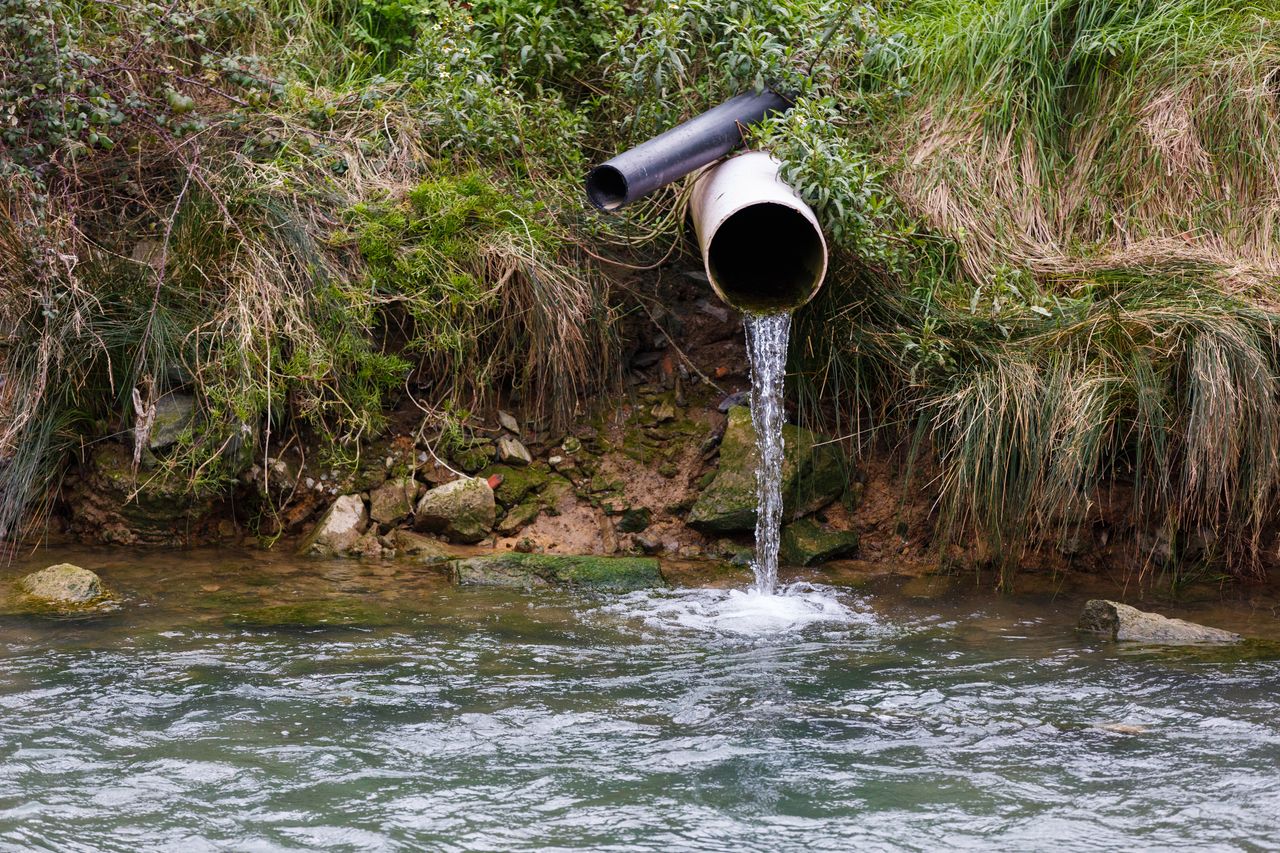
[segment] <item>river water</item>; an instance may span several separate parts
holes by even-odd
[[[783,402],[785,373],[791,318],[789,311],[767,314],[744,314],[745,337],[752,382],[751,413],[760,461],[756,471],[757,487],[757,518],[755,528],[755,557],[753,566],[757,591],[771,595],[776,589],[783,509],[782,478],[784,455],[783,424],[786,416]]]
[[[250,553],[198,552],[171,556],[100,552],[39,556],[7,577],[65,556],[97,569],[124,598],[121,608],[91,621],[55,621],[9,613],[0,622],[0,850],[721,850],[744,851],[1000,849],[1274,849],[1280,837],[1280,663],[1267,652],[1157,652],[1080,639],[1071,630],[1080,603],[1069,595],[1004,597],[883,580],[857,590],[788,586],[776,597],[721,589],[597,596],[456,589],[431,569],[344,562],[303,562]],[[1213,622],[1253,633],[1275,627],[1274,602],[1215,605]],[[329,627],[305,627],[322,603],[332,607]]]

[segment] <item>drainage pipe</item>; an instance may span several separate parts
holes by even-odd
[[[768,116],[786,111],[791,105],[790,101],[767,87],[764,91],[743,93],[611,159],[592,170],[586,179],[586,191],[591,202],[602,211],[613,211],[724,156],[742,144],[742,129]]]
[[[707,276],[713,290],[726,303],[745,312],[762,313],[795,309],[809,301],[820,289],[827,267],[827,247],[815,214],[779,176],[779,162],[765,151],[739,154],[699,176],[691,198],[691,212]]]

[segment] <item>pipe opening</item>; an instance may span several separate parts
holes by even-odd
[[[628,184],[626,178],[620,170],[610,165],[601,165],[592,170],[587,177],[586,188],[589,199],[597,208],[607,211],[615,210],[626,202],[628,191]]]
[[[708,273],[713,285],[727,303],[742,310],[762,312],[796,308],[807,302],[818,289],[825,271],[825,246],[820,232],[802,213],[784,204],[768,202],[748,206],[730,215],[715,232],[706,253]]]

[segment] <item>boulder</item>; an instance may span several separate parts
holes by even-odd
[[[756,518],[756,471],[759,459],[749,408],[738,406],[729,410],[728,422],[720,447],[720,461],[714,477],[691,508],[686,521],[693,527],[707,534],[754,530]],[[824,506],[840,496],[845,489],[847,480],[843,455],[835,444],[822,444],[821,437],[808,430],[789,424],[783,427],[784,449],[783,478],[784,520],[800,518]]]
[[[494,492],[485,480],[480,478],[468,478],[457,480],[429,490],[423,495],[415,511],[415,530],[442,533],[452,542],[475,543],[484,538],[493,527],[496,515]]]
[[[532,457],[529,451],[516,437],[505,435],[499,438],[497,444],[497,453],[499,461],[512,465],[529,465],[532,461]]]
[[[859,540],[857,532],[828,529],[809,517],[792,522],[783,528],[781,544],[781,560],[784,565],[799,566],[810,566],[853,554],[857,549]]]
[[[104,594],[100,578],[93,572],[69,563],[64,563],[51,566],[25,576],[18,581],[18,588],[27,595],[47,603],[76,605],[90,603]]]
[[[638,533],[644,531],[650,526],[652,518],[651,510],[644,507],[627,509],[621,515],[617,528],[618,532],[625,533]]]
[[[1077,628],[1083,632],[1102,635],[1111,640],[1167,645],[1192,644],[1219,644],[1240,642],[1243,637],[1232,632],[1143,611],[1119,602],[1095,599],[1087,602],[1081,614]]]
[[[370,492],[369,505],[371,518],[378,523],[392,525],[397,523],[412,512],[418,495],[418,484],[412,477],[401,477],[389,481]]]
[[[299,553],[320,556],[341,556],[347,554],[361,537],[368,525],[369,518],[363,501],[359,495],[350,494],[338,497],[303,542]]]
[[[501,554],[456,560],[450,564],[451,571],[458,583],[465,585],[496,586],[530,589],[536,587],[555,586],[619,592],[664,586],[657,559],[649,557],[623,557],[569,556],[512,552]]]

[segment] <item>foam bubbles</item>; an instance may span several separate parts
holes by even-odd
[[[629,594],[602,609],[607,613],[637,619],[654,628],[749,636],[772,635],[796,632],[812,625],[825,624],[835,627],[857,625],[870,626],[876,623],[871,613],[851,608],[848,597],[829,589],[805,583],[797,583],[780,588],[776,594],[761,593],[757,589],[741,590],[702,589],[663,591],[644,591]]]

